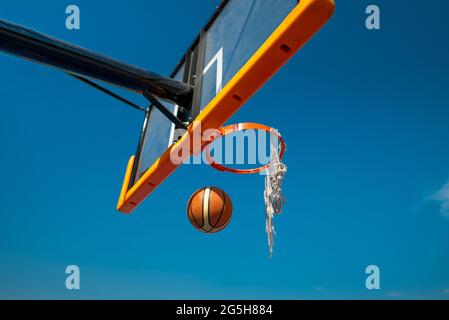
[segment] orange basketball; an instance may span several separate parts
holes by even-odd
[[[192,225],[196,228],[206,233],[214,233],[223,229],[227,226],[231,219],[233,208],[232,203],[228,195],[221,189],[214,187],[206,187],[196,191],[189,200],[187,208],[187,215]]]

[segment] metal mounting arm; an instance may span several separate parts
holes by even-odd
[[[126,99],[98,84],[84,77],[68,73],[67,72],[68,75],[73,77],[78,80],[89,85],[98,90],[122,102],[134,108],[135,109],[145,112],[149,111],[148,110]]]
[[[187,125],[184,123],[171,112],[156,98],[148,91],[146,89],[143,93],[144,97],[148,99],[151,103],[155,107],[166,117],[173,123],[178,127],[182,128],[187,130]]]
[[[24,27],[0,19],[0,51],[46,65],[58,68],[68,73],[102,81],[140,93],[147,90],[157,97],[171,101],[182,106],[191,105],[193,90],[191,85],[133,66],[54,38]]]

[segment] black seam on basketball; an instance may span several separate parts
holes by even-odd
[[[227,205],[230,205],[231,206],[230,210],[231,210],[229,217],[226,221],[224,225],[221,227],[224,228],[228,225],[232,218],[232,209],[233,211],[232,205],[232,201],[231,201],[228,203],[225,202],[225,206],[224,207]],[[225,198],[226,200],[226,197]]]
[[[224,226],[220,227],[224,229],[226,226],[227,228],[227,226],[230,222],[231,221],[231,217],[222,225]]]
[[[191,204],[190,201],[187,209],[187,213],[188,217],[191,222],[195,222],[195,225],[196,223],[193,218],[193,215],[191,213]]]
[[[232,219],[233,209],[232,200],[231,202],[230,198],[228,203],[225,204],[231,208],[229,208],[230,212],[229,217],[226,222],[226,227]]]
[[[197,225],[199,228],[203,228],[204,225],[204,221],[203,224],[198,223],[198,222],[195,217],[192,210],[192,216],[193,220]],[[192,195],[191,199],[193,200],[193,199],[197,194],[203,190],[205,189],[201,189],[199,190],[198,190]],[[203,211],[203,202],[201,202],[201,207]],[[189,204],[190,210],[191,208],[191,201]],[[204,197],[204,192],[203,195]],[[203,215],[203,212],[202,213]]]
[[[212,227],[216,228],[221,219],[223,215],[226,204],[226,196],[223,190],[220,190],[222,194],[223,198],[223,204],[220,215],[217,220],[214,226]]]
[[[188,215],[192,222],[194,222],[196,228],[201,228],[199,224],[197,222],[193,214],[191,206],[189,205]]]

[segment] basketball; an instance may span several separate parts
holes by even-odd
[[[222,230],[228,225],[231,219],[233,208],[232,202],[227,194],[221,189],[214,187],[206,187],[196,191],[189,199],[187,207],[187,215],[192,225],[199,230],[206,233],[214,233]]]

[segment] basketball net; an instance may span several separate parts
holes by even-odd
[[[272,133],[274,132],[278,133],[275,129],[271,129],[270,134],[270,164],[266,171],[264,196],[266,208],[266,229],[270,254],[270,258],[272,257],[274,246],[274,238],[276,234],[273,222],[274,215],[282,213],[282,207],[285,202],[285,198],[282,193],[282,184],[288,167],[281,161],[279,152],[281,148],[277,135]]]
[[[265,175],[265,186],[264,197],[266,209],[266,229],[270,254],[270,258],[272,257],[274,245],[275,229],[273,223],[274,215],[281,213],[283,204],[285,203],[285,198],[282,193],[282,184],[288,167],[282,161],[283,154],[286,150],[286,146],[284,140],[277,130],[261,124],[255,123],[238,123],[240,124],[229,125],[219,129],[219,138],[238,131],[251,130],[262,130],[270,133],[270,160],[268,164],[256,168],[248,169],[236,169],[231,167],[227,167],[214,161],[209,148],[210,145],[216,138],[211,139],[205,147],[206,158],[212,167],[220,171],[230,172],[238,174],[248,174],[259,173]]]

